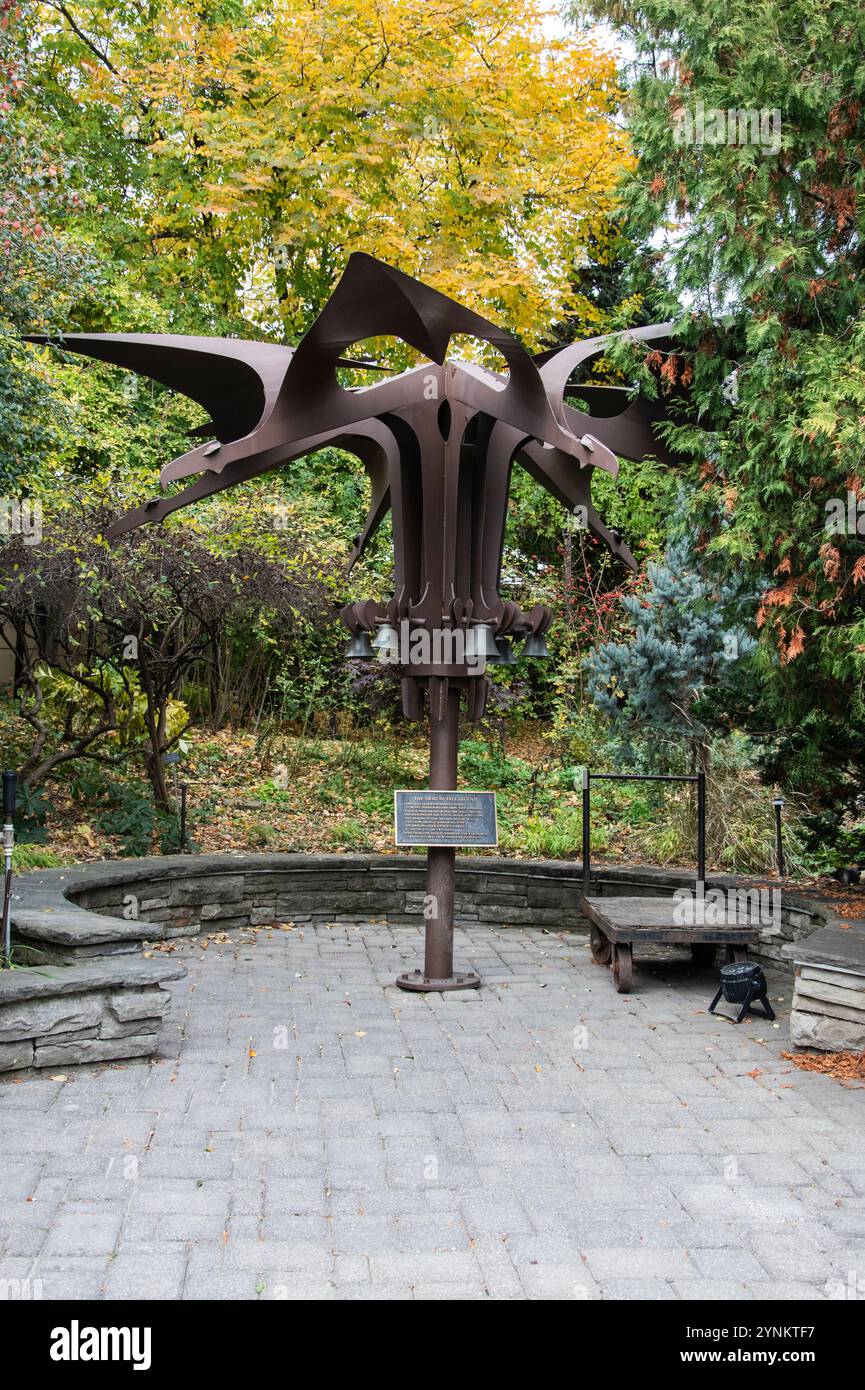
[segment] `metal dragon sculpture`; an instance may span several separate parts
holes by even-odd
[[[365,254],[355,253],[323,310],[297,347],[232,339],[152,334],[68,334],[61,346],[154,379],[201,404],[212,421],[195,432],[209,439],[162,468],[162,484],[194,479],[180,490],[140,506],[114,522],[110,539],[329,445],[349,451],[362,460],[372,488],[368,514],[351,550],[349,570],[359,560],[389,509],[393,526],[394,592],[389,598],[352,602],[340,614],[352,637],[348,655],[371,657],[370,632],[381,647],[396,630],[463,633],[462,649],[494,661],[513,661],[510,639],[525,638],[524,655],[543,656],[551,612],[539,605],[526,612],[498,593],[511,470],[515,461],[588,527],[616,557],[635,570],[635,561],[621,538],[607,527],[591,503],[592,470],[618,471],[617,454],[636,461],[650,455],[670,461],[653,428],[664,415],[663,404],[633,398],[624,387],[568,386],[572,377],[609,345],[609,336],[595,337],[532,357],[512,334],[415,279]],[[402,666],[402,700],[407,718],[430,717],[430,788],[455,788],[460,704],[464,696],[469,719],[483,715],[488,686],[482,663],[464,660]],[[425,968],[400,977],[398,983],[408,989],[446,989],[478,984],[477,976],[453,973],[454,849],[428,849],[427,890],[435,911],[426,924]],[[355,364],[343,357],[350,344],[385,335],[400,338],[429,360],[372,386],[342,387],[338,368]],[[503,356],[508,370],[503,374],[445,356],[455,333],[483,339]],[[627,336],[665,348],[670,324],[631,330]]]

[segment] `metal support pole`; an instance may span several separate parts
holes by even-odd
[[[187,783],[183,782],[180,786],[180,822],[179,839],[180,853],[186,852],[187,825]]]
[[[705,888],[706,866],[706,782],[705,773],[700,772],[697,776],[697,875],[698,887]]]
[[[427,853],[427,902],[432,915],[426,923],[424,973],[427,979],[447,979],[453,975],[453,928],[455,889],[455,848],[429,847]],[[430,723],[430,763],[429,790],[454,790],[457,783],[458,731],[460,690],[451,688],[448,694],[446,714],[443,720]]]
[[[773,801],[775,820],[776,859],[779,878],[784,878],[786,874],[786,869],[783,845],[782,828],[782,816],[783,798],[777,796]]]
[[[2,796],[3,816],[4,887],[2,917],[2,943],[0,964],[4,970],[11,968],[11,909],[12,887],[12,865],[14,846],[14,818],[16,802],[17,776],[14,771],[4,771],[2,776],[3,790]]]
[[[590,891],[590,774],[588,769],[584,767],[582,785],[582,857],[583,879],[583,897],[588,896]]]
[[[409,972],[399,977],[397,983],[401,988],[416,991],[441,991],[479,987],[480,981],[476,974],[453,974],[453,944],[455,889],[455,848],[430,846],[427,851],[424,971]],[[456,790],[457,781],[460,688],[450,686],[444,717],[438,721],[431,717],[429,789],[437,791]]]

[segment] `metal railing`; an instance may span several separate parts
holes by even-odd
[[[705,887],[706,831],[706,778],[703,772],[693,775],[666,775],[595,773],[586,768],[583,772],[582,801],[582,849],[583,871],[583,896],[588,896],[590,888],[591,827],[590,822],[590,785],[592,781],[616,781],[681,782],[697,784],[697,888]]]

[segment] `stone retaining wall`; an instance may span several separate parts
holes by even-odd
[[[796,980],[791,1018],[791,1039],[796,1045],[832,1051],[865,1051],[865,928],[858,924],[825,926],[804,940],[788,947],[788,955],[796,967]]]
[[[374,921],[411,925],[422,923],[425,865],[423,855],[385,855],[213,854],[113,861],[34,873],[17,878],[12,920],[16,940],[32,960],[77,961],[93,956],[137,952],[142,942],[212,930],[285,922]],[[582,885],[580,865],[572,862],[459,857],[457,863],[457,922],[581,930],[589,928],[580,908]],[[780,920],[763,928],[757,955],[789,970],[785,948],[827,923],[827,905],[783,891]],[[684,871],[599,865],[592,873],[593,896],[671,896],[677,888],[693,886],[693,876]],[[757,880],[713,875],[711,885],[754,890]]]
[[[865,1051],[865,972],[857,974],[813,966],[802,966],[797,973],[790,1024],[792,1041],[797,1045],[832,1051]]]
[[[149,1056],[155,1051],[162,1020],[170,996],[162,984],[186,976],[185,968],[173,962],[138,959],[121,961],[101,960],[78,966],[48,966],[0,971],[0,1073],[34,1067],[61,1068],[68,1065]]]

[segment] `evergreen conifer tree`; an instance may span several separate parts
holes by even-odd
[[[701,703],[709,691],[729,681],[739,660],[755,647],[755,641],[741,628],[731,624],[730,616],[742,594],[738,581],[721,583],[705,576],[695,555],[692,536],[683,536],[670,542],[663,562],[648,565],[649,586],[642,594],[624,597],[621,604],[636,626],[630,642],[602,644],[587,662],[592,698],[628,742],[634,733],[654,731],[674,739],[684,738],[692,741],[691,763],[706,767],[709,729],[701,716]]]

